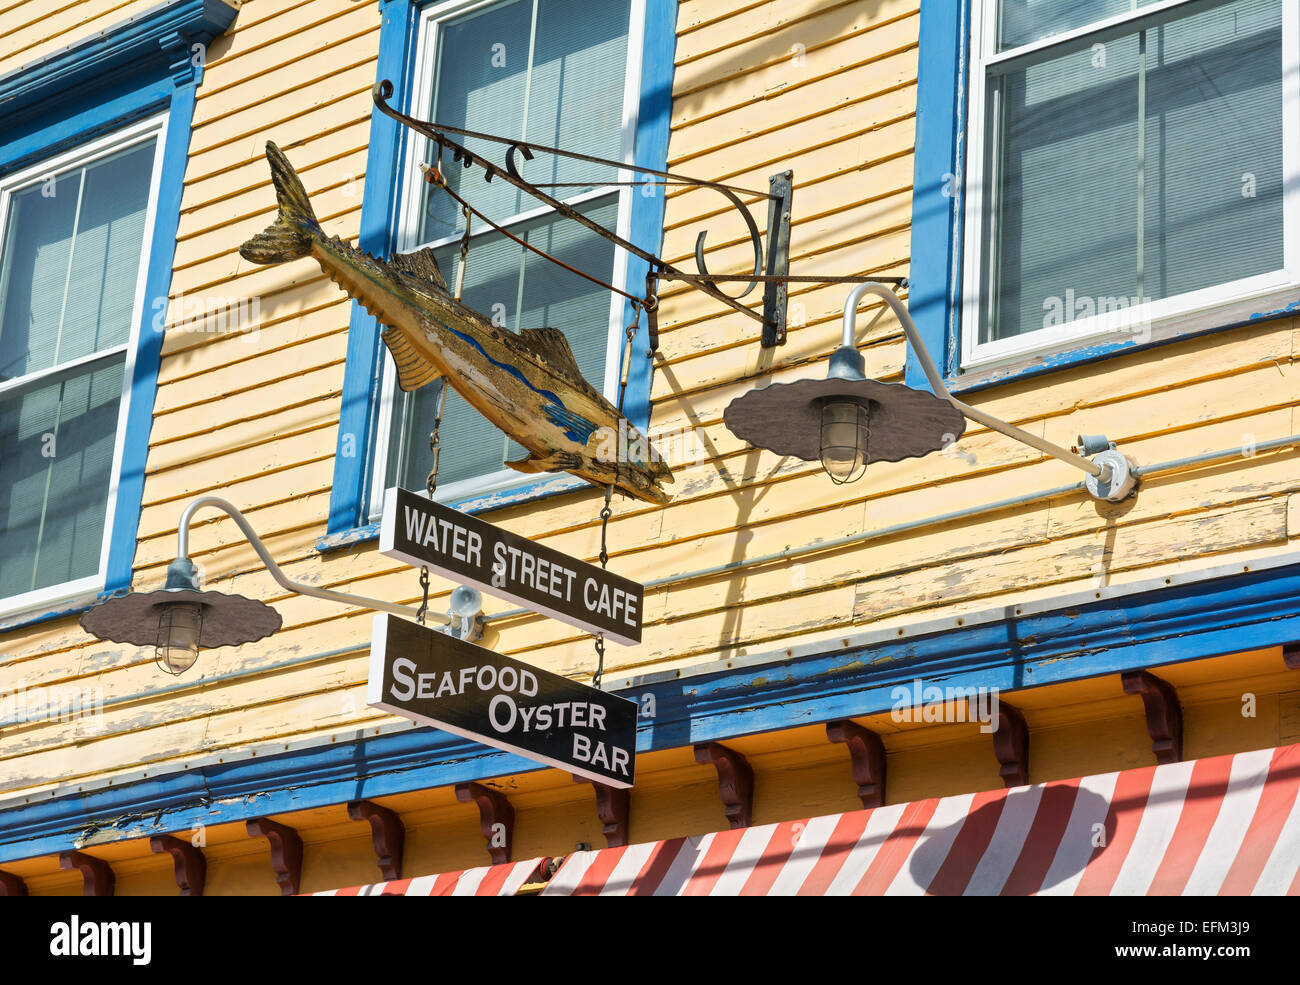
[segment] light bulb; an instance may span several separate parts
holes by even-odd
[[[830,400],[821,407],[820,458],[824,468],[835,483],[842,484],[854,481],[863,475],[868,460],[869,414],[867,407],[854,401]]]
[[[155,658],[160,668],[171,675],[179,675],[192,666],[197,660],[202,627],[202,604],[172,602],[161,606],[156,643]]]

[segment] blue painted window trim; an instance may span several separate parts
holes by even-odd
[[[896,703],[894,689],[920,678],[927,685],[1015,690],[1283,645],[1300,638],[1300,561],[1017,616],[1010,611],[995,621],[678,680],[657,681],[618,692],[645,705],[645,695],[654,696],[655,715],[639,723],[637,749],[642,753],[890,711]],[[129,838],[321,807],[543,769],[540,764],[430,728],[416,728],[233,762],[197,765],[178,772],[85,792],[55,790],[0,809],[0,863],[71,849],[88,828]]]
[[[315,544],[322,552],[376,538],[377,526],[366,516],[370,488],[379,454],[375,446],[377,399],[383,368],[378,322],[354,301],[352,306],[327,535]],[[677,0],[646,0],[641,79],[641,99],[633,163],[660,170],[666,167],[677,15]],[[360,248],[377,255],[387,255],[394,249],[399,190],[394,176],[405,148],[401,125],[373,109],[359,239]],[[383,0],[377,79],[394,82],[393,104],[405,107],[412,87],[419,15],[430,0]],[[632,423],[644,429],[649,423],[652,364],[648,351],[648,330],[643,318],[633,346],[624,410]],[[549,476],[524,486],[491,495],[465,498],[449,505],[471,512],[519,504],[589,486],[571,476]],[[662,243],[664,195],[645,196],[634,196],[629,240],[656,255]],[[638,296],[644,291],[647,263],[630,256],[625,284],[628,292]],[[631,323],[631,302],[625,306],[625,320]]]
[[[1131,339],[1104,343],[1084,344],[1050,356],[1036,358],[1030,365],[1018,364],[1004,370],[990,369],[964,375],[960,371],[960,307],[962,296],[963,200],[970,79],[970,29],[972,0],[925,0],[920,8],[918,86],[908,306],[927,349],[943,373],[946,386],[953,392],[971,392],[1097,361],[1125,352],[1162,346],[1295,313],[1300,300],[1278,311],[1257,313],[1240,320],[1146,342]],[[916,389],[931,389],[909,344],[905,364],[905,382]]]
[[[104,589],[99,598],[129,590],[131,584],[163,337],[151,328],[154,311],[148,299],[168,297],[196,91],[202,75],[202,58],[194,57],[193,44],[206,45],[233,23],[238,9],[220,0],[179,0],[164,4],[0,78],[0,174],[13,171],[160,112],[167,112],[166,136],[145,287],[145,300],[139,328]],[[87,606],[60,607],[7,623],[6,631],[83,611]]]

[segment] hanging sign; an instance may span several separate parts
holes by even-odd
[[[382,612],[374,617],[367,699],[368,705],[611,786],[633,786],[638,705],[631,701],[538,668],[455,637]]]
[[[414,566],[427,566],[434,572],[592,633],[604,633],[607,638],[629,646],[641,642],[643,586],[597,566],[569,556],[404,489],[391,488],[386,491],[380,532],[379,553]]]

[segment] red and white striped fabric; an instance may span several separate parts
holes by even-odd
[[[537,868],[541,859],[536,857],[530,861],[487,866],[455,872],[404,879],[310,894],[318,896],[510,896],[515,894]]]
[[[992,895],[1060,894],[1065,895],[1300,895],[1300,744],[1038,785],[941,798],[642,845],[574,853],[545,888],[542,895],[870,895],[879,894]]]

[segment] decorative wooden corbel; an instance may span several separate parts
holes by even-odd
[[[992,735],[995,755],[1001,765],[1000,774],[1006,787],[1010,788],[1029,784],[1029,732],[1022,712],[1004,701],[998,700],[998,726]]]
[[[509,862],[512,858],[514,810],[505,795],[499,791],[476,782],[456,783],[455,794],[460,802],[476,802],[479,808],[481,828],[487,844],[487,849],[493,864]]]
[[[173,857],[175,877],[181,896],[203,896],[206,871],[206,860],[201,850],[191,843],[171,835],[163,835],[150,837],[150,850],[155,853],[168,853]]]
[[[878,735],[850,720],[841,720],[826,723],[826,733],[829,741],[846,744],[850,754],[853,778],[858,786],[858,795],[864,808],[883,807],[885,794],[886,759],[882,741]]]
[[[266,818],[259,818],[246,821],[246,830],[250,837],[265,837],[270,845],[272,867],[276,875],[276,880],[281,889],[282,896],[298,895],[301,879],[303,848],[301,838],[295,829]]]
[[[743,755],[717,742],[695,744],[694,753],[697,762],[701,764],[712,764],[717,771],[720,796],[724,804],[724,811],[732,829],[747,827],[752,824],[753,790],[753,772]]]
[[[622,847],[628,845],[628,830],[630,811],[630,790],[626,788],[618,788],[592,781],[584,777],[572,776],[575,783],[591,783],[595,792],[597,815],[603,826],[603,834],[609,848]]]
[[[1158,764],[1169,764],[1182,760],[1182,719],[1181,706],[1174,687],[1164,680],[1144,670],[1122,673],[1121,678],[1124,693],[1141,695],[1145,709],[1147,729],[1152,741],[1152,748]]]
[[[396,812],[367,800],[358,800],[347,804],[347,813],[351,819],[368,821],[371,828],[373,845],[379,867],[384,880],[389,881],[400,879],[404,849],[404,825]]]
[[[1300,643],[1283,644],[1283,658],[1285,666],[1289,669],[1296,670],[1300,670]]]
[[[19,896],[28,896],[28,891],[25,882],[21,877],[0,870],[0,896],[12,897]]]
[[[115,887],[115,877],[111,867],[107,862],[78,851],[67,851],[61,853],[59,857],[60,867],[65,870],[78,869],[83,875],[83,896],[113,896]]]

